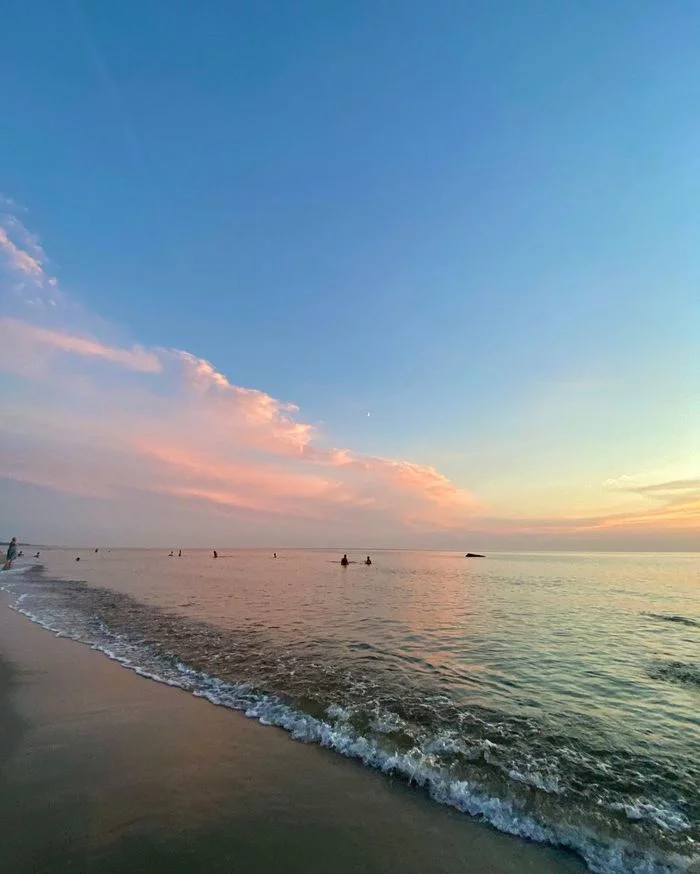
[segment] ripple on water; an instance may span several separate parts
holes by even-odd
[[[583,855],[592,871],[672,873],[685,870],[700,841],[700,761],[675,761],[669,752],[599,741],[578,717],[551,719],[535,698],[528,714],[483,705],[466,691],[456,698],[450,683],[440,684],[439,662],[419,658],[412,640],[403,653],[375,641],[339,641],[330,637],[280,641],[278,633],[263,623],[228,629],[142,603],[127,595],[74,582],[56,582],[37,575],[16,606],[51,629],[89,643],[144,676],[184,688],[215,703],[241,710],[264,723],[284,727],[298,739],[319,743],[423,787],[436,800],[478,817],[505,831],[572,848]],[[379,657],[377,661],[365,659],[368,652]],[[689,666],[679,662],[686,677]]]

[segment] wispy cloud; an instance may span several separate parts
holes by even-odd
[[[143,152],[131,117],[123,100],[122,93],[108,67],[104,54],[95,38],[80,0],[74,0],[71,4],[78,37],[87,58],[94,72],[106,99],[107,103],[111,108],[115,123],[122,136],[128,155],[135,165],[143,165]]]
[[[20,303],[27,307],[54,308],[59,302],[58,280],[47,269],[47,259],[36,235],[32,234],[15,213],[22,210],[10,199],[0,195],[0,291],[4,298],[11,298],[14,304]]]
[[[162,371],[162,363],[157,355],[138,346],[127,349],[112,347],[94,339],[75,335],[65,332],[45,328],[12,318],[0,317],[0,348],[14,350],[20,346],[24,356],[34,353],[37,358],[43,359],[45,353],[52,350],[82,357],[101,359],[128,369],[144,373],[156,373]],[[11,361],[6,366],[11,367]]]
[[[39,259],[13,241],[4,227],[0,227],[0,249],[3,253],[5,258],[9,261],[9,266],[24,275],[34,278],[44,278],[44,271],[42,265]]]
[[[628,490],[640,495],[659,496],[666,498],[671,498],[682,499],[689,494],[700,493],[700,477],[694,478],[653,483],[629,488]]]

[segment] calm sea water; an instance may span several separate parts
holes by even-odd
[[[324,745],[424,787],[437,800],[484,819],[499,829],[571,848],[584,858],[591,870],[605,872],[683,872],[700,854],[700,554],[518,554],[475,559],[439,552],[374,552],[371,568],[361,563],[340,567],[340,554],[323,551],[253,551],[189,552],[171,559],[164,551],[42,551],[42,567],[2,577],[20,609],[52,629],[88,642],[135,669],[291,731],[299,739]]]

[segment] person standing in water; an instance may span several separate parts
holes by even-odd
[[[4,569],[10,569],[14,561],[17,557],[18,553],[18,549],[16,537],[12,537],[11,541],[8,547],[6,555],[6,559]]]
[[[183,550],[179,549],[178,556],[180,559],[182,556],[182,551]]]
[[[349,563],[349,561],[346,553],[344,555],[340,562],[342,566],[347,566]]]
[[[213,550],[213,556],[216,560],[218,557],[218,552],[215,550]]]
[[[365,563],[367,566],[372,565],[372,562],[370,556],[368,555],[365,561]]]

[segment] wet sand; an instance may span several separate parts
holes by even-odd
[[[266,727],[179,690],[141,678],[81,644],[57,638],[8,609],[4,594],[0,604],[0,805],[2,868],[17,874],[45,872],[284,872],[425,872],[511,874],[580,874],[586,869],[574,855],[501,834],[465,816],[431,802],[425,794],[328,751],[294,742],[284,731]]]

